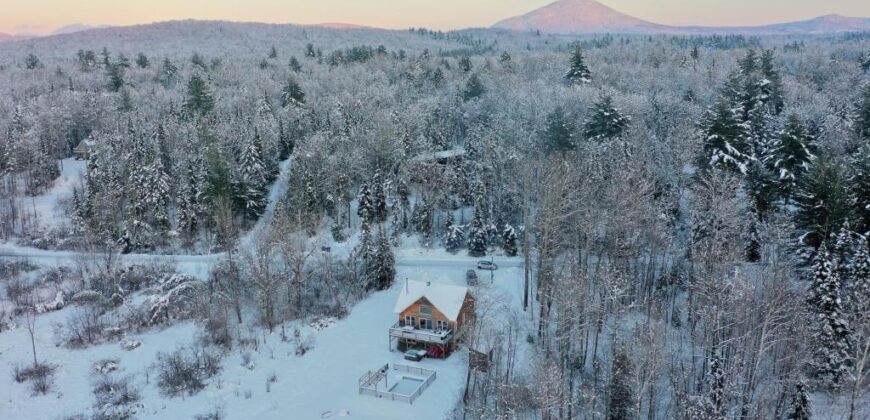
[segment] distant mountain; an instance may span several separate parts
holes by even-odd
[[[21,40],[31,38],[33,37],[29,35],[27,35],[18,34],[12,35],[12,34],[0,33],[0,42],[3,42]]]
[[[326,23],[315,24],[309,26],[313,26],[330,29],[372,29],[372,27],[357,24],[338,22],[324,22]]]
[[[94,25],[80,24],[76,23],[63,26],[52,31],[50,35],[56,35],[67,34],[84,31],[86,30],[104,28],[109,27],[106,25]]]
[[[539,30],[543,32],[564,34],[575,33],[592,33],[609,32],[632,33],[651,33],[664,31],[667,27],[636,18],[617,11],[594,0],[560,0],[521,16],[506,19],[494,24],[495,28],[523,31],[528,30]]]
[[[661,33],[684,34],[710,34],[714,33],[727,34],[802,34],[870,31],[870,18],[858,18],[830,15],[802,21],[758,26],[726,27],[684,26],[669,26],[642,20],[615,10],[594,0],[560,0],[523,15],[502,20],[493,25],[494,28],[521,31],[539,30],[545,33],[561,34],[616,33],[633,33],[650,34]]]

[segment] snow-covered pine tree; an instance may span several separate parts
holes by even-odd
[[[782,111],[784,107],[784,97],[781,77],[775,66],[774,59],[774,50],[764,50],[761,56],[759,67],[762,79],[759,83],[761,91],[765,98],[765,102],[768,108],[768,112],[774,115],[779,115]]]
[[[585,63],[585,59],[581,48],[577,47],[571,55],[569,69],[565,76],[565,78],[569,84],[578,85],[591,83],[592,77],[590,70]]]
[[[506,256],[512,257],[517,255],[518,251],[517,246],[517,235],[515,230],[513,226],[509,224],[506,224],[502,232],[502,237],[503,247]]]
[[[852,208],[856,217],[856,231],[861,234],[866,236],[870,231],[870,145],[865,144],[859,148],[852,157],[851,162],[851,173],[848,179],[848,183],[853,200]]]
[[[724,361],[720,346],[716,345],[712,350],[706,380],[709,393],[709,414],[711,419],[725,419],[726,396],[726,373],[724,367]]]
[[[300,106],[305,104],[305,94],[300,85],[293,76],[289,76],[283,88],[281,97],[282,101],[282,107],[287,107],[290,105]]]
[[[368,290],[386,290],[391,286],[395,278],[395,258],[390,243],[389,238],[383,226],[379,226],[376,246],[372,257],[367,259],[368,282],[366,288]]]
[[[206,80],[198,74],[193,74],[189,80],[187,88],[187,93],[184,104],[184,108],[191,114],[197,114],[202,115],[207,114],[212,111],[215,105],[215,101],[212,95],[211,90]]]
[[[788,201],[791,197],[797,186],[798,179],[809,170],[812,162],[815,158],[813,139],[800,119],[796,114],[791,114],[787,119],[785,126],[774,141],[770,152],[768,164],[773,168],[779,181],[782,196]]]
[[[487,230],[483,220],[482,211],[480,207],[475,206],[475,210],[470,229],[468,241],[468,255],[475,257],[481,257],[486,255],[487,247]]]
[[[614,349],[614,355],[611,368],[610,383],[608,387],[608,397],[607,420],[629,420],[633,418],[634,406],[635,399],[632,385],[633,375],[633,365],[625,349],[620,344],[617,349]]]
[[[558,107],[547,116],[545,129],[542,136],[546,144],[548,150],[560,152],[564,152],[572,150],[576,147],[574,140],[574,128],[569,119],[567,119],[565,113],[561,107]]]
[[[790,410],[789,409],[787,420],[811,420],[812,416],[810,401],[807,393],[805,384],[799,383],[795,385],[795,392],[792,399]]]
[[[864,319],[870,311],[870,251],[867,239],[864,235],[858,235],[856,239],[853,243],[853,257],[849,283],[846,288],[848,291],[848,298],[846,303],[847,309],[851,319],[857,321]]]
[[[704,115],[700,123],[701,133],[703,140],[703,150],[698,162],[699,166],[703,169],[714,167],[726,168],[743,174],[747,172],[749,163],[753,158],[750,141],[750,126],[742,121],[737,108],[733,108],[730,102],[724,98],[720,98]]]
[[[794,222],[800,233],[802,243],[815,249],[833,233],[837,231],[850,216],[852,201],[846,183],[846,179],[841,166],[829,158],[822,156],[814,161],[809,170],[798,182],[798,191],[794,197],[794,203],[797,209],[794,213]]]
[[[629,122],[629,118],[624,116],[613,106],[611,97],[606,95],[600,98],[590,109],[590,115],[587,119],[584,125],[584,134],[587,139],[594,141],[599,141],[617,138],[621,136]]]
[[[360,187],[357,197],[358,204],[357,213],[360,219],[371,224],[375,217],[374,200],[373,195],[368,183],[364,182]]]
[[[375,172],[372,182],[371,193],[372,215],[377,223],[384,223],[388,216],[386,195],[386,191],[384,183],[379,172]]]
[[[483,95],[487,91],[480,77],[477,73],[473,73],[466,82],[464,89],[462,91],[462,99],[466,102],[479,97]]]
[[[841,285],[836,263],[823,243],[816,255],[812,271],[813,275],[813,282],[810,292],[809,302],[815,315],[815,323],[813,330],[814,349],[813,354],[813,365],[816,377],[822,385],[828,388],[835,389],[839,387],[847,374],[850,366],[850,334],[848,322],[842,309],[840,295]]]
[[[862,138],[866,140],[870,140],[870,84],[863,89],[860,100],[856,107],[854,122],[854,127],[857,134]]]
[[[258,129],[255,129],[254,137],[245,142],[239,157],[239,167],[243,192],[245,207],[248,217],[254,219],[260,216],[265,209],[267,201],[267,172],[262,153],[262,140]]]

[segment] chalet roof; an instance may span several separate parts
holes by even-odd
[[[436,160],[447,159],[451,159],[464,156],[466,152],[464,148],[457,148],[453,149],[445,150],[432,153],[431,152],[418,155],[412,158],[413,161],[422,162]]]
[[[451,321],[455,322],[461,310],[468,292],[468,288],[463,286],[450,285],[418,281],[407,281],[407,285],[403,284],[395,306],[395,313],[400,313],[424,297],[445,316]]]

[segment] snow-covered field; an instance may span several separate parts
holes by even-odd
[[[135,375],[135,382],[141,387],[144,406],[140,418],[187,419],[218,407],[231,419],[256,418],[260,419],[315,418],[345,416],[362,419],[441,419],[453,407],[464,386],[467,352],[459,351],[446,360],[425,359],[418,365],[437,370],[437,378],[412,405],[358,395],[357,381],[364,372],[387,363],[407,363],[399,352],[389,350],[388,329],[397,319],[392,309],[405,278],[452,284],[465,284],[465,271],[474,266],[474,258],[409,247],[398,252],[397,281],[390,290],[373,294],[353,307],[349,316],[319,331],[309,326],[302,327],[302,337],[313,337],[313,349],[301,356],[294,355],[294,345],[281,341],[279,328],[273,335],[259,329],[264,344],[251,354],[253,369],[243,366],[242,355],[237,349],[224,358],[222,371],[203,392],[189,397],[164,398],[159,393],[150,367],[160,351],[166,352],[192,342],[200,329],[190,322],[129,337],[142,342],[142,347],[126,352],[116,342],[79,350],[56,347],[52,325],[65,320],[70,308],[41,316],[38,320],[37,356],[58,365],[55,389],[46,396],[32,397],[29,385],[14,383],[11,374],[0,374],[0,418],[54,419],[67,415],[90,412],[92,401],[90,380],[94,362],[109,358],[119,359],[122,373]],[[485,271],[480,273],[482,285],[473,291],[484,300],[500,300],[518,304],[522,286],[522,270],[518,259],[499,258],[500,268],[491,278]],[[23,327],[0,334],[0,366],[9,372],[16,363],[27,363],[31,358],[29,336]],[[204,276],[210,259],[188,262],[185,271]],[[35,262],[64,259],[62,254],[44,252],[44,261],[34,257]],[[267,387],[267,379],[274,374],[277,381]]]

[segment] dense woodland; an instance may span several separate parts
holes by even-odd
[[[455,418],[624,419],[827,418],[812,411],[809,394],[844,396],[846,414],[859,418],[870,381],[870,247],[870,36],[863,34],[809,37],[556,36],[477,30],[455,32],[348,30],[229,23],[175,22],[0,44],[0,238],[20,245],[101,253],[101,266],[80,271],[76,297],[97,302],[69,325],[97,323],[133,291],[154,288],[157,297],[144,312],[123,321],[143,328],[189,317],[200,319],[213,344],[232,346],[235,335],[226,332],[250,313],[270,331],[287,320],[315,314],[342,315],[369,291],[389,288],[395,277],[393,248],[409,243],[482,257],[496,252],[525,261],[525,297],[512,316],[533,320],[535,329],[523,333],[509,320],[482,320],[468,347],[493,350],[493,368],[470,373]],[[228,251],[205,283],[152,267],[143,280],[113,265],[113,255],[132,253],[211,253]],[[86,171],[70,199],[59,203],[68,220],[47,230],[27,207],[28,197],[44,194],[61,172],[57,163],[81,144],[89,145]],[[315,256],[309,237],[354,244],[351,254],[334,261]],[[282,182],[288,193],[268,212],[269,193]],[[76,333],[66,344],[84,346],[103,339]],[[271,223],[254,241],[245,235],[267,216]],[[207,303],[220,301],[234,309],[228,320]],[[518,353],[518,341],[531,345],[531,354]]]

